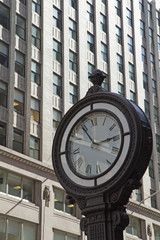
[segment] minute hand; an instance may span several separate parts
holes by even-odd
[[[92,143],[95,143],[93,139],[91,137],[88,132],[85,128],[85,127],[82,126],[83,131],[87,134],[88,138],[90,139]]]
[[[97,144],[105,142],[107,142],[111,141],[114,137],[110,137],[112,138],[108,138],[98,142],[96,142]]]

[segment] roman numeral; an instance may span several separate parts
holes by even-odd
[[[113,130],[116,125],[115,122],[109,129],[111,132]]]
[[[97,126],[97,118],[93,118],[91,121],[93,126]]]
[[[86,169],[86,173],[89,174],[91,174],[91,166],[92,165],[88,164]]]
[[[105,117],[102,125],[104,125],[107,118],[108,117]]]
[[[78,148],[73,151],[73,155],[80,153],[79,152],[79,148]]]
[[[86,132],[88,131],[88,127],[87,129],[86,125],[82,125],[82,129]]]
[[[117,135],[113,137],[113,141],[116,141],[120,139],[120,135]]]
[[[106,160],[109,165],[111,165],[111,162],[108,160]]]
[[[79,169],[83,163],[83,159],[81,157],[77,159],[76,161],[76,165]]]
[[[96,172],[97,174],[101,173],[100,165],[97,164],[96,167]]]
[[[112,152],[110,153],[117,154],[119,150],[119,148],[115,147],[112,147]]]

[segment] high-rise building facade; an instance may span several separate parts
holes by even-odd
[[[160,240],[160,91],[160,4],[159,0],[68,0],[0,0],[0,240],[76,240],[85,239],[84,233],[79,230],[80,213],[78,206],[69,204],[66,199],[66,194],[57,180],[52,165],[52,143],[56,129],[62,117],[69,108],[86,94],[88,88],[92,85],[88,77],[96,67],[101,70],[107,75],[102,87],[110,91],[118,93],[135,102],[144,110],[150,121],[153,131],[153,152],[149,166],[142,180],[142,185],[140,189],[134,190],[127,206],[127,211],[130,218],[130,223],[124,234],[124,240],[140,239],[147,240]]]

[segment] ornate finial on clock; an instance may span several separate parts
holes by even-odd
[[[89,77],[94,86],[96,85],[101,86],[101,85],[103,81],[105,77],[106,79],[106,76],[101,70],[97,69],[95,69],[91,75]]]

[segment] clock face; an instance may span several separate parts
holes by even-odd
[[[120,122],[116,116],[112,113],[108,111],[97,111],[97,110],[86,114],[75,124],[70,132],[67,145],[67,154],[68,163],[70,167],[79,177],[86,178],[95,178],[103,174],[111,169],[115,164],[121,151],[121,148],[123,140],[122,131],[122,127]]]

